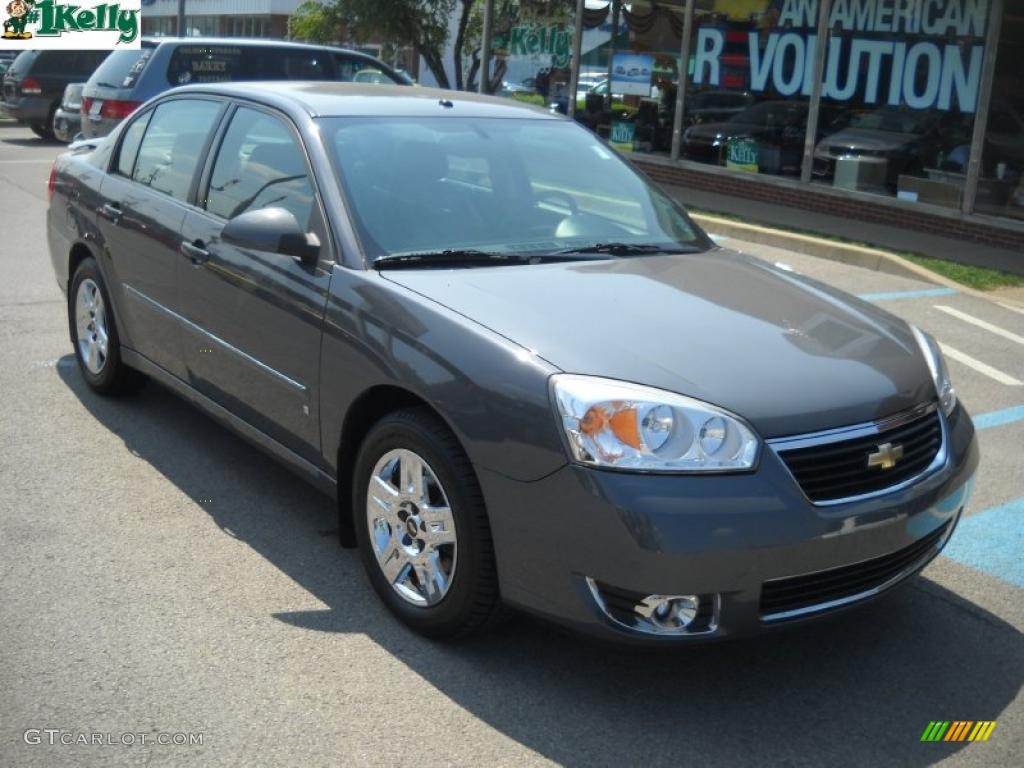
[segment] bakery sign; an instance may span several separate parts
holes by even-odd
[[[972,114],[976,108],[991,1],[987,0],[833,0],[828,25],[830,31],[821,94],[828,99],[924,109],[955,110]],[[810,96],[818,41],[816,31],[820,0],[765,0],[760,26],[747,31],[745,52],[732,47],[726,55],[726,40],[733,46],[736,35],[724,26],[700,26],[695,43],[693,82],[698,85],[721,86],[725,67],[747,59],[749,90],[788,96]]]

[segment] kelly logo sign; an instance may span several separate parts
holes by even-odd
[[[842,102],[857,98],[868,104],[905,105],[914,109],[957,110],[972,114],[976,109],[990,5],[989,0],[833,0],[829,21],[829,37],[822,88],[824,98]],[[820,0],[780,0],[778,17],[770,30],[748,31],[745,69],[751,91],[773,92],[783,96],[810,96],[818,41],[816,31]],[[694,63],[694,84],[717,86],[722,83],[726,30],[704,25],[698,31]]]
[[[127,0],[115,3],[64,3],[53,0],[0,0],[3,31],[0,41],[0,49],[15,50],[35,49],[108,50],[119,48],[140,49],[141,0]]]

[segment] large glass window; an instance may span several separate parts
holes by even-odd
[[[162,104],[156,108],[141,143],[132,178],[136,181],[177,199],[187,202],[192,180],[207,140],[221,108],[221,104],[213,101],[194,99],[177,99]]]
[[[676,250],[684,246],[704,248],[708,242],[677,205],[648,183],[601,141],[580,127],[560,121],[529,119],[472,119],[444,118],[333,118],[323,120],[325,140],[332,149],[364,246],[371,257],[387,254],[462,249],[541,254],[599,243],[624,243]]]
[[[211,178],[206,204],[207,210],[228,220],[248,211],[266,207],[281,207],[292,212],[301,225],[308,226],[313,205],[313,193],[303,154],[293,134],[281,119],[256,110],[241,107],[235,113],[218,152]]]
[[[1003,16],[990,106],[985,134],[975,209],[980,212],[1024,219],[1024,14],[1019,3],[1007,3],[1007,10]]]
[[[834,119],[819,126],[814,155],[813,179],[838,188],[898,196],[903,199],[960,208],[966,184],[966,168],[980,85],[989,3],[960,0],[937,0],[921,4],[844,3],[833,6],[822,90],[822,109],[830,109]],[[812,23],[808,18],[789,13],[794,23]]]
[[[753,2],[714,0],[696,7],[690,44],[689,83],[685,100],[684,131],[679,152],[684,159],[724,166],[739,171],[798,177],[801,169],[809,108],[814,27],[817,19],[816,0],[798,4],[812,10],[799,24],[780,22],[780,9],[797,5],[776,0]],[[823,122],[830,123],[834,116],[825,113]]]

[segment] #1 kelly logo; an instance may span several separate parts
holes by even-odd
[[[24,41],[33,40],[31,47],[42,49],[111,49],[115,47],[139,48],[140,1],[136,0],[118,3],[104,3],[88,5],[61,3],[54,0],[9,0],[4,7],[2,36],[0,36],[0,48],[26,48]]]

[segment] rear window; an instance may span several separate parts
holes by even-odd
[[[80,51],[48,50],[40,52],[31,67],[32,73],[36,75],[79,76],[85,81],[110,53],[106,51]]]
[[[91,84],[98,87],[121,88],[129,88],[134,86],[152,55],[154,48],[145,46],[138,50],[116,50],[109,55],[94,73],[90,79]]]
[[[32,64],[40,53],[39,51],[23,51],[15,58],[8,71],[9,75],[22,75],[27,73]]]
[[[330,76],[325,52],[314,49],[309,49],[263,46],[194,46],[183,45],[175,49],[168,66],[167,78],[170,85],[178,85],[239,80],[263,80],[296,79],[322,80]]]
[[[335,54],[336,71],[335,79],[344,82],[353,82],[375,84],[396,84],[396,80],[382,69],[371,62],[344,54]]]

